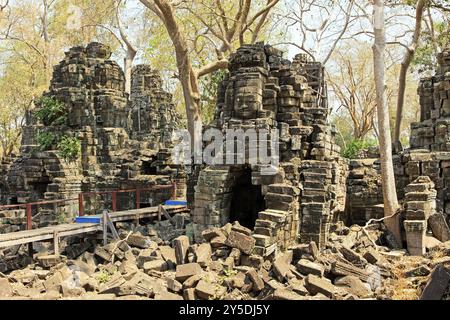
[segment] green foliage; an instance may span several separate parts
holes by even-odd
[[[57,213],[56,218],[58,222],[58,224],[62,224],[65,223],[68,216],[68,213],[66,211],[62,210],[58,212]]]
[[[450,25],[445,22],[439,22],[434,24],[435,36],[434,40],[430,33],[425,31],[422,36],[420,46],[416,49],[414,57],[412,61],[412,66],[414,71],[421,73],[426,72],[431,72],[435,69],[436,63],[436,54],[441,50],[438,48],[444,48],[450,45]]]
[[[111,275],[104,269],[100,271],[100,272],[96,278],[100,284],[106,283],[111,279]]]
[[[362,151],[374,146],[376,146],[376,142],[373,140],[364,140],[356,139],[351,141],[343,151],[342,154],[345,157],[351,159],[356,158],[358,154]]]
[[[55,126],[65,124],[67,119],[67,110],[64,104],[60,102],[53,98],[44,96],[37,102],[42,106],[35,114],[37,118],[46,126]]]
[[[39,145],[39,149],[42,151],[50,150],[54,148],[54,147],[58,142],[58,137],[54,133],[46,131],[39,131],[37,135],[37,142]]]
[[[216,104],[217,95],[219,87],[221,83],[225,77],[226,71],[224,70],[218,70],[213,73],[206,76],[200,79],[200,85],[202,89],[201,96],[201,112],[203,119],[204,123],[209,123],[213,120]]]
[[[68,161],[72,161],[76,159],[80,155],[81,151],[81,143],[78,139],[74,137],[70,137],[66,135],[59,136],[53,132],[45,131],[40,131],[37,136],[37,142],[39,145],[39,149],[42,151],[57,149],[59,153],[59,155]]]
[[[58,147],[59,155],[65,159],[69,161],[73,161],[74,160],[80,155],[81,151],[81,144],[80,140],[75,137],[73,137],[63,136],[60,141],[59,140]]]

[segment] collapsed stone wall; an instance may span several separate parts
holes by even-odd
[[[256,242],[255,252],[262,255],[270,255],[277,248],[284,249],[299,239],[304,242],[315,241],[321,246],[325,244],[330,222],[343,211],[345,204],[345,187],[346,165],[339,155],[339,148],[334,142],[335,131],[328,121],[329,112],[322,64],[308,61],[304,55],[299,55],[291,62],[282,58],[282,53],[267,44],[243,45],[230,57],[229,72],[219,88],[215,118],[211,125],[225,134],[227,129],[253,129],[258,133],[263,130],[279,130],[279,166],[273,174],[267,175],[262,172],[270,165],[253,164],[249,156],[239,165],[210,165],[200,170],[195,191],[195,201],[192,217],[194,233],[198,236],[202,230],[216,226],[221,226],[232,220],[237,220],[245,226],[254,229],[253,236]],[[253,139],[245,140],[245,150],[250,154],[265,138]],[[247,202],[254,206],[253,211],[241,212],[236,203],[243,204]],[[268,155],[272,155],[270,141],[266,143]],[[234,156],[234,150],[224,150],[223,157],[230,153]],[[246,192],[254,195],[238,196]],[[239,188],[242,184],[246,185],[245,189]],[[244,220],[250,215],[250,222]]]
[[[162,89],[162,82],[157,72],[144,65],[136,66],[132,72],[132,90],[130,98],[125,92],[123,69],[114,61],[110,60],[111,52],[107,46],[94,42],[85,47],[75,47],[66,52],[65,58],[55,67],[49,90],[44,95],[63,103],[67,110],[67,122],[55,129],[56,133],[78,138],[81,143],[81,156],[73,161],[65,161],[56,150],[40,151],[36,138],[40,131],[49,130],[36,117],[36,109],[27,115],[26,124],[23,130],[21,153],[13,162],[7,176],[8,194],[8,203],[24,203],[32,201],[74,198],[81,192],[141,188],[170,183],[174,181],[178,182],[177,189],[181,197],[184,189],[185,177],[182,169],[170,164],[171,134],[179,125],[177,116],[171,95]],[[61,208],[55,210],[54,206],[40,208],[38,224],[42,226],[56,222],[57,215],[54,211],[63,212],[69,216],[76,214],[77,206],[61,204]],[[156,204],[170,197],[170,190],[159,194],[143,192],[141,198],[142,206]],[[137,201],[127,194],[118,194],[117,198],[118,210],[134,208]],[[95,199],[86,199],[87,210],[99,207]],[[106,203],[111,201],[103,199]]]
[[[420,121],[411,124],[410,148],[393,155],[394,170],[398,199],[407,207],[412,198],[406,194],[418,180],[429,179],[436,191],[435,206],[430,214],[437,213],[443,217],[447,224],[450,222],[450,201],[449,197],[450,179],[450,136],[447,131],[447,123],[450,123],[450,48],[439,55],[439,66],[436,71],[436,76],[423,79],[419,83],[418,93],[420,97]],[[354,159],[350,161],[349,178],[347,182],[348,194],[347,214],[351,222],[361,224],[371,218],[381,218],[383,214],[383,205],[380,164],[378,159]],[[421,221],[408,219],[407,209],[400,219],[417,222],[407,224],[409,229],[421,235],[427,231],[426,221],[429,217],[424,217]],[[407,241],[408,235],[407,229],[403,232],[404,240]],[[413,224],[422,228],[411,227]]]

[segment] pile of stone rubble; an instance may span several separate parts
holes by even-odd
[[[339,225],[333,225],[327,246],[321,252],[314,242],[296,245],[283,252],[275,252],[265,257],[252,254],[255,243],[250,230],[236,223],[214,228],[203,231],[204,242],[200,244],[191,244],[188,236],[175,232],[159,232],[158,225],[137,226],[123,222],[119,231],[121,239],[102,246],[94,239],[71,241],[65,248],[63,256],[48,255],[43,249],[27,267],[0,274],[0,298],[49,299],[122,299],[207,300],[216,299],[239,300],[261,300],[280,299],[284,300],[369,299],[449,299],[450,263],[450,241],[440,244],[421,257],[406,256],[403,250],[390,250],[382,245],[389,240],[382,225],[371,227],[366,231],[356,225],[350,228]]]

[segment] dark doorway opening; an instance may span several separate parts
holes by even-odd
[[[157,173],[157,168],[156,166],[152,166],[152,162],[154,161],[142,161],[141,174],[146,175],[156,175]]]
[[[233,192],[230,210],[230,222],[238,221],[243,226],[252,229],[255,227],[255,222],[258,217],[258,212],[265,210],[265,203],[260,185],[252,185],[251,180],[251,168],[246,168],[236,182],[233,188]]]
[[[45,198],[45,194],[47,191],[48,185],[50,184],[50,180],[48,176],[44,173],[42,177],[37,181],[33,182],[30,183],[31,189],[31,198],[35,201],[41,200]]]
[[[16,196],[14,196],[9,199],[9,204],[14,205],[14,204],[18,204],[18,197]]]

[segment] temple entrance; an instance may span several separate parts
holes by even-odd
[[[230,222],[238,221],[241,225],[251,229],[255,228],[255,222],[258,217],[258,212],[265,210],[265,203],[260,185],[252,185],[251,180],[251,168],[246,168],[236,182],[233,188],[233,193],[230,208]]]
[[[154,160],[150,160],[152,161],[142,161],[141,174],[146,175],[156,175],[157,173],[157,168],[156,166],[152,166],[152,164]]]
[[[47,191],[48,186],[51,182],[49,177],[48,176],[45,171],[44,171],[41,176],[37,181],[31,182],[29,184],[31,188],[30,189],[31,193],[30,196],[33,201],[37,201],[41,200],[45,198],[45,194],[48,190]]]

